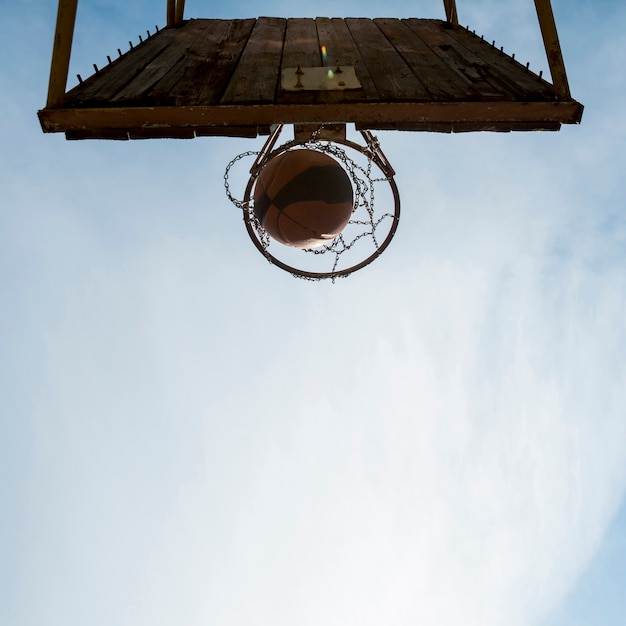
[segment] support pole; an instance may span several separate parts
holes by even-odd
[[[447,22],[454,25],[458,25],[458,18],[456,6],[456,0],[443,0],[446,16]]]
[[[559,41],[555,22],[550,0],[534,0],[545,49],[554,87],[556,92],[562,100],[570,100],[571,98],[568,81]]]
[[[184,14],[185,0],[177,0],[176,11],[176,25],[180,25],[182,23]]]
[[[183,20],[185,3],[185,0],[167,0],[167,26],[172,27],[180,25]]]
[[[59,108],[63,106],[65,97],[75,22],[78,0],[59,0],[58,5],[57,18],[50,73],[47,101],[47,108]]]

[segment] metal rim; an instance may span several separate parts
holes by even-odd
[[[336,143],[358,151],[372,161],[386,176],[386,180],[390,186],[394,201],[394,207],[391,227],[385,238],[372,254],[362,261],[347,268],[328,272],[314,272],[297,268],[286,263],[272,255],[259,239],[250,218],[250,210],[252,194],[260,169],[273,158],[297,146],[306,146],[312,142],[290,142],[274,150],[261,154],[251,171],[251,176],[246,187],[243,204],[247,208],[243,212],[243,217],[247,232],[255,246],[270,263],[296,276],[312,280],[333,279],[347,276],[370,264],[384,252],[391,242],[396,232],[400,216],[400,196],[394,177],[395,173],[384,157],[376,147],[377,143],[370,134],[363,133],[369,146],[363,146],[347,139],[333,139],[331,143]],[[370,141],[374,146],[374,150],[369,147]]]

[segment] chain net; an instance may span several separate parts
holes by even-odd
[[[376,155],[381,154],[377,139],[370,135],[366,146],[349,145],[356,153],[356,158],[351,158],[343,147],[329,140],[319,140],[322,126],[313,133],[308,141],[294,140],[285,143],[263,156],[263,150],[242,152],[229,162],[224,173],[224,184],[227,197],[237,207],[243,211],[248,230],[257,246],[271,263],[278,265],[298,278],[316,281],[329,278],[334,282],[337,277],[346,277],[378,256],[393,236],[399,217],[399,205],[392,170],[385,172]],[[295,249],[273,241],[254,213],[253,186],[262,168],[271,158],[288,150],[303,149],[312,149],[329,155],[340,162],[353,184],[354,200],[352,216],[345,229],[329,243],[313,248]],[[240,161],[254,156],[259,167],[251,169],[251,177],[245,199],[239,199],[232,194],[230,186],[231,169]],[[388,183],[392,193],[387,192],[384,205],[389,210],[375,211],[376,187],[378,183]],[[357,254],[344,261],[352,252]],[[374,167],[381,175],[373,174]],[[307,257],[315,259],[311,262]]]

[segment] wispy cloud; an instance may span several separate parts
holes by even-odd
[[[626,372],[624,221],[621,212],[621,129],[610,135],[596,106],[587,111],[584,126],[546,135],[437,136],[381,133],[382,145],[397,171],[404,211],[398,236],[384,257],[359,274],[334,286],[297,281],[269,266],[247,240],[240,216],[224,199],[221,176],[227,160],[252,144],[242,141],[71,144],[40,136],[36,124],[12,105],[11,151],[4,150],[2,280],[10,305],[2,307],[3,373],[7,419],[3,475],[14,476],[19,502],[4,535],[13,539],[8,562],[16,566],[8,612],[14,623],[93,623],[164,624],[207,621],[218,624],[448,624],[533,626],[562,599],[589,562],[624,492],[626,459],[623,382]],[[595,97],[579,78],[580,100]],[[622,84],[610,96],[614,117]],[[592,67],[576,65],[586,82]]]

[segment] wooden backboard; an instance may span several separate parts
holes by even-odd
[[[455,2],[445,1],[447,20],[408,18],[326,18],[182,19],[182,9],[168,27],[147,38],[63,95],[51,99],[39,115],[44,132],[65,132],[69,139],[101,138],[120,139],[163,137],[187,138],[210,135],[251,136],[268,133],[271,126],[281,123],[306,124],[354,123],[358,129],[384,129],[453,132],[468,131],[557,130],[562,123],[578,123],[582,116],[582,106],[570,97],[565,74],[557,81],[562,63],[551,64],[554,85],[469,30],[457,25]],[[299,67],[305,72],[311,68],[325,68],[337,78],[343,67],[355,72],[358,87],[336,89],[288,89],[282,71]],[[546,0],[536,0],[538,8]],[[547,50],[550,43],[544,32]]]

